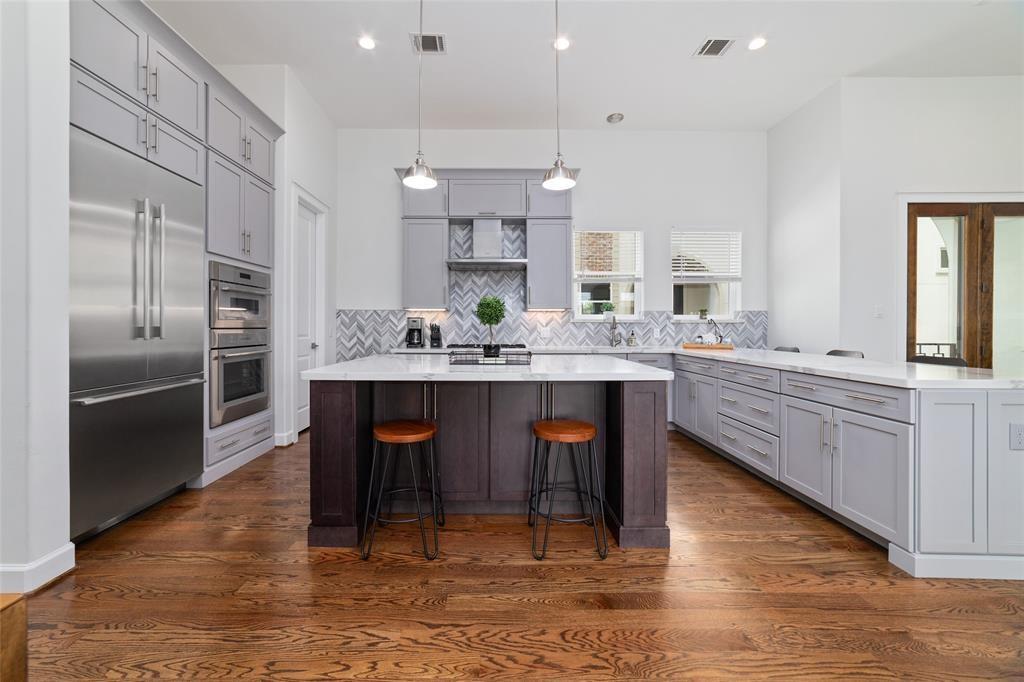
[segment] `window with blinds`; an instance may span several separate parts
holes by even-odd
[[[573,254],[574,272],[573,276],[575,316],[579,319],[602,319],[605,312],[612,312],[621,317],[638,317],[641,313],[640,302],[643,271],[643,233],[638,231],[574,231],[573,236]]]
[[[739,309],[742,277],[742,253],[741,232],[710,232],[673,230],[671,241],[671,261],[673,284],[673,312],[675,316],[690,317],[734,318]]]

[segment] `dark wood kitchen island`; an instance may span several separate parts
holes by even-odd
[[[310,381],[311,423],[309,546],[349,547],[359,545],[372,447],[372,424],[393,419],[432,419],[438,424],[437,449],[442,492],[448,514],[522,513],[525,519],[530,482],[531,426],[536,419],[569,418],[588,420],[598,426],[597,451],[603,464],[607,519],[620,547],[669,547],[669,530],[666,524],[666,391],[672,372],[612,357],[589,355],[537,355],[529,366],[449,366],[447,355],[378,355],[304,371],[302,377]]]

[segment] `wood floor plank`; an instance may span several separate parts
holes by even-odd
[[[533,561],[523,516],[452,516],[441,536],[441,556],[432,563],[421,559],[418,532],[410,527],[383,529],[370,562],[348,549],[308,548],[308,441],[272,452],[204,489],[183,492],[77,548],[77,569],[28,599],[31,680],[113,679],[405,680],[422,679],[566,680],[661,679],[1024,679],[1024,585],[1005,581],[913,579],[887,562],[884,550],[682,436],[669,436],[669,520],[672,549],[623,551],[613,545],[607,561],[597,561],[589,528],[555,527],[548,560]]]

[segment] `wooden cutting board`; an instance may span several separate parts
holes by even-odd
[[[687,342],[682,344],[682,349],[695,350],[732,350],[735,348],[733,344],[728,343],[704,344]]]

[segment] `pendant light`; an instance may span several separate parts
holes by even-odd
[[[576,174],[572,169],[565,166],[560,149],[560,121],[559,60],[560,50],[555,47],[555,57],[556,114],[556,158],[552,168],[545,173],[541,186],[549,190],[568,190],[576,185]],[[559,23],[558,0],[555,0],[555,39],[557,42],[559,35]]]
[[[402,181],[404,185],[413,189],[434,189],[438,183],[435,173],[424,160],[422,150],[422,50],[423,22],[423,0],[420,0],[419,7],[418,64],[418,132],[417,153],[414,163],[404,171]]]

